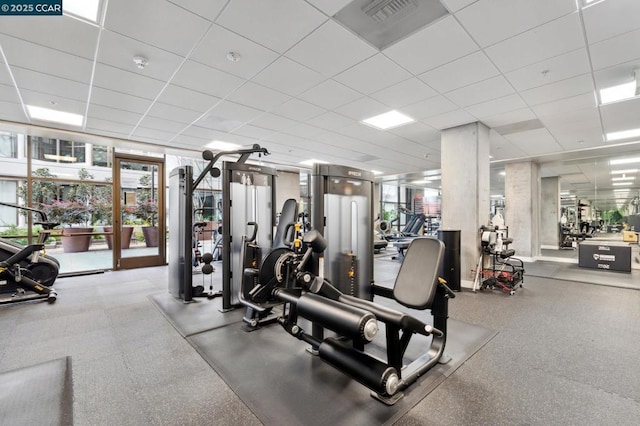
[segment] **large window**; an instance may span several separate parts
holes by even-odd
[[[17,135],[12,133],[0,132],[0,157],[7,158],[17,158]]]
[[[79,142],[56,139],[37,137],[32,137],[32,151],[31,156],[33,159],[58,163],[84,163],[86,160],[86,147],[84,142]]]

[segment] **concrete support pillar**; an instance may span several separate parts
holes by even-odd
[[[560,198],[560,178],[558,176],[541,178],[540,220],[540,247],[543,249],[559,249],[559,224],[561,215]]]
[[[473,278],[472,272],[476,267],[481,251],[480,246],[479,227],[488,223],[490,204],[489,152],[490,148],[489,135],[489,129],[482,123],[477,122],[441,131],[442,197],[442,211],[441,230],[460,230],[461,279],[462,287],[471,287]]]
[[[539,165],[532,162],[523,162],[505,165],[505,196],[506,200],[505,215],[505,224],[509,229],[509,237],[515,241],[509,247],[516,250],[516,257],[530,259],[540,254],[539,241],[540,205],[540,188]]]

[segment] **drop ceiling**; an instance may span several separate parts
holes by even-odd
[[[440,130],[479,120],[491,128],[491,154],[497,171],[504,162],[531,159],[556,162],[542,173],[583,174],[593,183],[590,166],[579,172],[561,162],[581,158],[600,158],[603,165],[608,154],[631,155],[640,151],[635,140],[606,143],[604,134],[640,127],[640,99],[600,106],[594,93],[603,88],[633,80],[633,70],[640,67],[640,2],[633,0],[539,0],[441,0],[447,14],[380,50],[334,19],[350,0],[103,0],[97,25],[68,16],[48,17],[2,16],[0,30],[0,119],[7,125],[21,123],[153,144],[173,149],[199,151],[214,139],[243,145],[259,143],[273,152],[268,161],[291,166],[312,158],[397,175],[440,169]],[[26,104],[63,110],[86,116],[81,128],[33,120],[26,115]],[[361,124],[363,119],[395,109],[416,119],[414,123],[384,131]],[[148,59],[148,65],[140,70],[132,59],[138,55]],[[228,52],[237,52],[239,61],[229,61]],[[597,185],[604,191],[606,178],[600,177]]]

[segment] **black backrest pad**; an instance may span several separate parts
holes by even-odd
[[[271,248],[287,247],[287,242],[289,242],[294,228],[290,228],[287,233],[287,225],[291,224],[296,222],[298,214],[298,205],[296,199],[287,199],[284,204],[279,219],[278,224]]]
[[[397,277],[393,291],[394,298],[403,305],[415,309],[429,309],[436,291],[438,275],[443,260],[444,248],[444,243],[434,238],[415,238],[409,246]]]

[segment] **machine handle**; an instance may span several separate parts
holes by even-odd
[[[249,226],[253,226],[253,232],[250,238],[247,239],[246,242],[253,242],[256,240],[258,229],[258,225],[257,223],[252,221],[253,222],[247,222],[248,227]]]
[[[445,292],[449,298],[455,298],[456,296],[454,292],[446,285],[446,281],[444,278],[440,277],[438,277],[438,283],[441,287],[441,288],[445,290]]]

